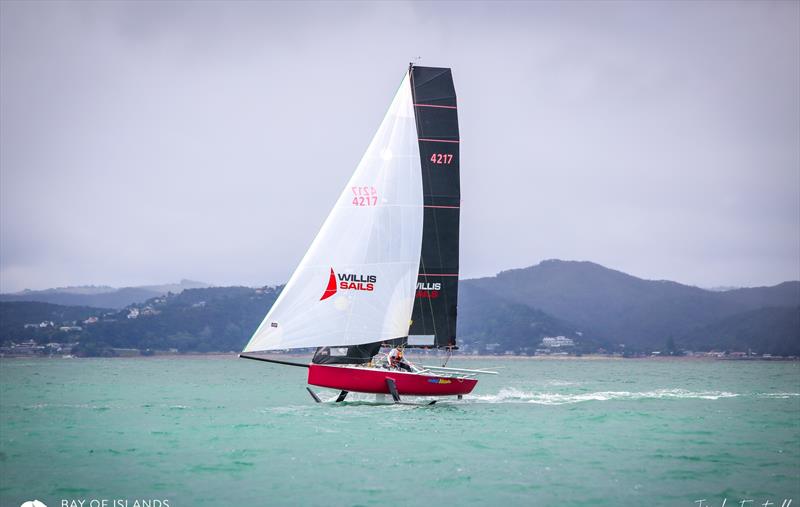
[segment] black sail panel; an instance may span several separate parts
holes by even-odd
[[[420,155],[425,206],[421,258],[417,289],[409,335],[409,345],[430,345],[438,347],[452,347],[456,345],[456,329],[459,259],[459,215],[460,211],[459,136],[456,95],[450,68],[413,67],[410,71]]]

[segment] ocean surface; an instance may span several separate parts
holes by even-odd
[[[0,505],[18,507],[24,500],[38,499],[48,505],[120,506],[375,505],[705,506],[764,505],[800,505],[800,362],[655,360],[523,360],[517,359],[451,360],[449,366],[496,367],[502,375],[482,378],[472,396],[430,407],[375,405],[367,394],[341,404],[315,404],[305,390],[305,369],[220,357],[112,359],[0,359]],[[329,400],[335,392],[318,389]]]

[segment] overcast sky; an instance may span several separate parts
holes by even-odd
[[[82,284],[136,285],[190,278],[216,284],[262,285],[285,282],[304,253],[370,141],[412,57],[422,55],[421,65],[452,67],[459,100],[462,164],[461,275],[473,278],[551,258],[589,260],[645,278],[668,279],[701,286],[773,284],[800,276],[800,2],[723,2],[408,3],[4,2],[0,5],[0,291]]]

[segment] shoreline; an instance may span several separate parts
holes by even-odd
[[[542,355],[538,356],[516,355],[463,355],[453,354],[449,360],[482,361],[565,361],[640,360],[666,362],[701,361],[741,361],[782,362],[800,361],[799,357],[726,357],[704,356],[637,356],[625,357],[616,355],[587,354],[579,356],[575,355],[555,356]],[[58,360],[81,359],[113,359],[117,360],[162,359],[166,358],[187,359],[207,358],[212,359],[238,359],[239,352],[209,352],[205,353],[194,352],[190,353],[172,353],[145,355],[106,356],[83,357],[75,356],[71,357],[55,356],[22,355],[16,356],[0,356],[0,360],[31,359],[43,360],[47,359]],[[299,354],[286,353],[282,354],[264,354],[264,357],[277,359],[284,358],[310,360],[311,354]],[[419,355],[411,353],[406,354],[414,362],[421,362],[441,359],[444,355]]]

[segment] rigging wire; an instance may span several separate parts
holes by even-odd
[[[447,355],[442,365],[442,367],[446,367],[447,364],[452,354],[453,347],[452,346],[448,346],[447,349]]]

